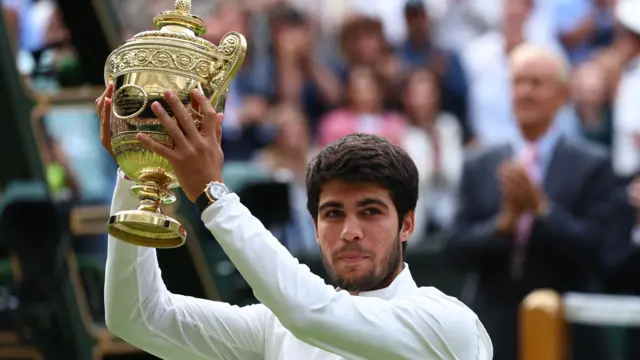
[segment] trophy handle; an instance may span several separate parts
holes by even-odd
[[[222,111],[231,82],[240,70],[246,56],[247,50],[247,42],[245,37],[241,34],[237,32],[228,32],[222,39],[219,46],[217,47],[216,60],[211,65],[210,72],[211,79],[209,82],[209,88],[214,89],[213,93],[209,98],[212,105],[217,111]],[[199,89],[202,90],[201,84]]]

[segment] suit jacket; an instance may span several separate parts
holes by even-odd
[[[504,346],[496,346],[495,360],[515,358],[517,338],[516,328],[519,303],[532,291],[541,288],[550,288],[563,293],[569,291],[587,292],[596,290],[599,265],[599,252],[603,242],[604,224],[611,211],[611,195],[616,184],[606,151],[594,144],[566,138],[560,138],[552,153],[546,173],[541,185],[550,202],[550,209],[547,215],[535,219],[531,234],[526,246],[522,274],[518,279],[512,276],[513,236],[502,236],[497,233],[496,218],[500,208],[502,197],[496,175],[499,165],[515,155],[511,145],[499,146],[483,150],[469,156],[465,163],[461,182],[460,207],[451,235],[446,245],[446,253],[457,263],[474,269],[478,276],[477,291],[473,305],[493,338],[500,337]]]
[[[637,210],[629,204],[626,189],[620,188],[616,193],[614,216],[612,218],[609,229],[610,236],[607,237],[607,243],[603,252],[604,276],[604,281],[607,292],[640,295],[640,255],[640,245],[633,242],[633,234],[636,229],[637,223]]]
[[[604,278],[605,290],[610,293],[625,294],[640,296],[640,245],[633,243],[633,235],[637,225],[637,210],[629,204],[626,189],[622,187],[616,194],[615,210],[609,229],[610,236],[607,237],[607,244],[603,250]],[[640,329],[636,328],[625,328],[627,338],[624,342],[626,346],[624,359],[640,359]]]

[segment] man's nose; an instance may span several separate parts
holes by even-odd
[[[344,223],[344,227],[341,236],[342,240],[353,241],[361,240],[363,236],[361,226],[359,222],[356,217],[347,217]]]

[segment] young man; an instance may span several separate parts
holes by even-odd
[[[184,192],[190,200],[196,201],[204,191],[215,194],[213,202],[201,207],[203,221],[251,287],[261,304],[241,308],[224,303],[171,294],[163,284],[154,249],[135,246],[110,237],[105,284],[106,320],[111,331],[132,344],[163,359],[207,359],[246,360],[281,359],[330,360],[346,359],[379,360],[414,359],[492,359],[492,343],[477,316],[460,302],[433,288],[418,288],[403,260],[403,247],[413,231],[418,177],[415,165],[405,152],[381,138],[365,135],[350,135],[328,146],[310,163],[307,179],[309,209],[315,220],[317,237],[327,268],[340,287],[333,289],[302,265],[280,244],[222,183],[223,154],[220,147],[222,114],[217,114],[198,91],[192,93],[193,103],[204,115],[199,133],[189,113],[172,92],[167,90],[164,97],[176,116],[174,121],[158,102],[151,107],[175,142],[174,149],[165,148],[142,134],[137,139],[171,162]],[[110,212],[136,208],[137,202],[127,191],[131,183],[120,173]],[[99,111],[103,114],[101,140],[109,151],[110,86],[98,102]]]

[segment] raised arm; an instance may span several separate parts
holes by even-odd
[[[491,343],[477,316],[455,299],[448,297],[434,289],[420,289],[412,296],[392,300],[350,295],[345,291],[337,291],[311,272],[308,267],[301,265],[241,203],[236,194],[228,194],[205,210],[202,217],[205,223],[254,292],[257,298],[272,311],[282,324],[299,339],[311,345],[349,359],[385,360],[392,359],[423,359],[427,357],[441,359],[490,359],[492,355]]]
[[[106,270],[105,295],[106,323],[109,329],[116,335],[135,346],[156,356],[166,359],[182,360],[187,359],[264,360],[265,320],[269,310],[261,305],[249,306],[241,308],[224,303],[183,296],[170,293],[163,282],[155,250],[128,244],[109,236],[108,254]],[[124,179],[120,171],[111,208],[112,215],[121,210],[135,209],[138,204],[136,199],[128,193],[132,182]]]
[[[349,359],[359,360],[420,359],[427,357],[442,359],[490,359],[492,354],[490,342],[476,316],[462,304],[432,289],[416,290],[406,297],[390,300],[350,295],[343,291],[338,292],[299,263],[241,203],[236,194],[227,194],[219,198],[203,212],[202,219],[259,299],[293,335],[311,345]],[[173,91],[165,91],[165,98],[177,116],[175,122],[159,103],[151,106],[154,112],[174,141],[174,148],[169,148],[140,133],[136,139],[171,162],[185,194],[191,201],[201,203],[203,189],[212,181],[222,182],[222,166],[224,158],[221,147],[223,116],[215,112],[205,97],[196,90],[190,94],[204,115],[199,132],[188,112]]]

